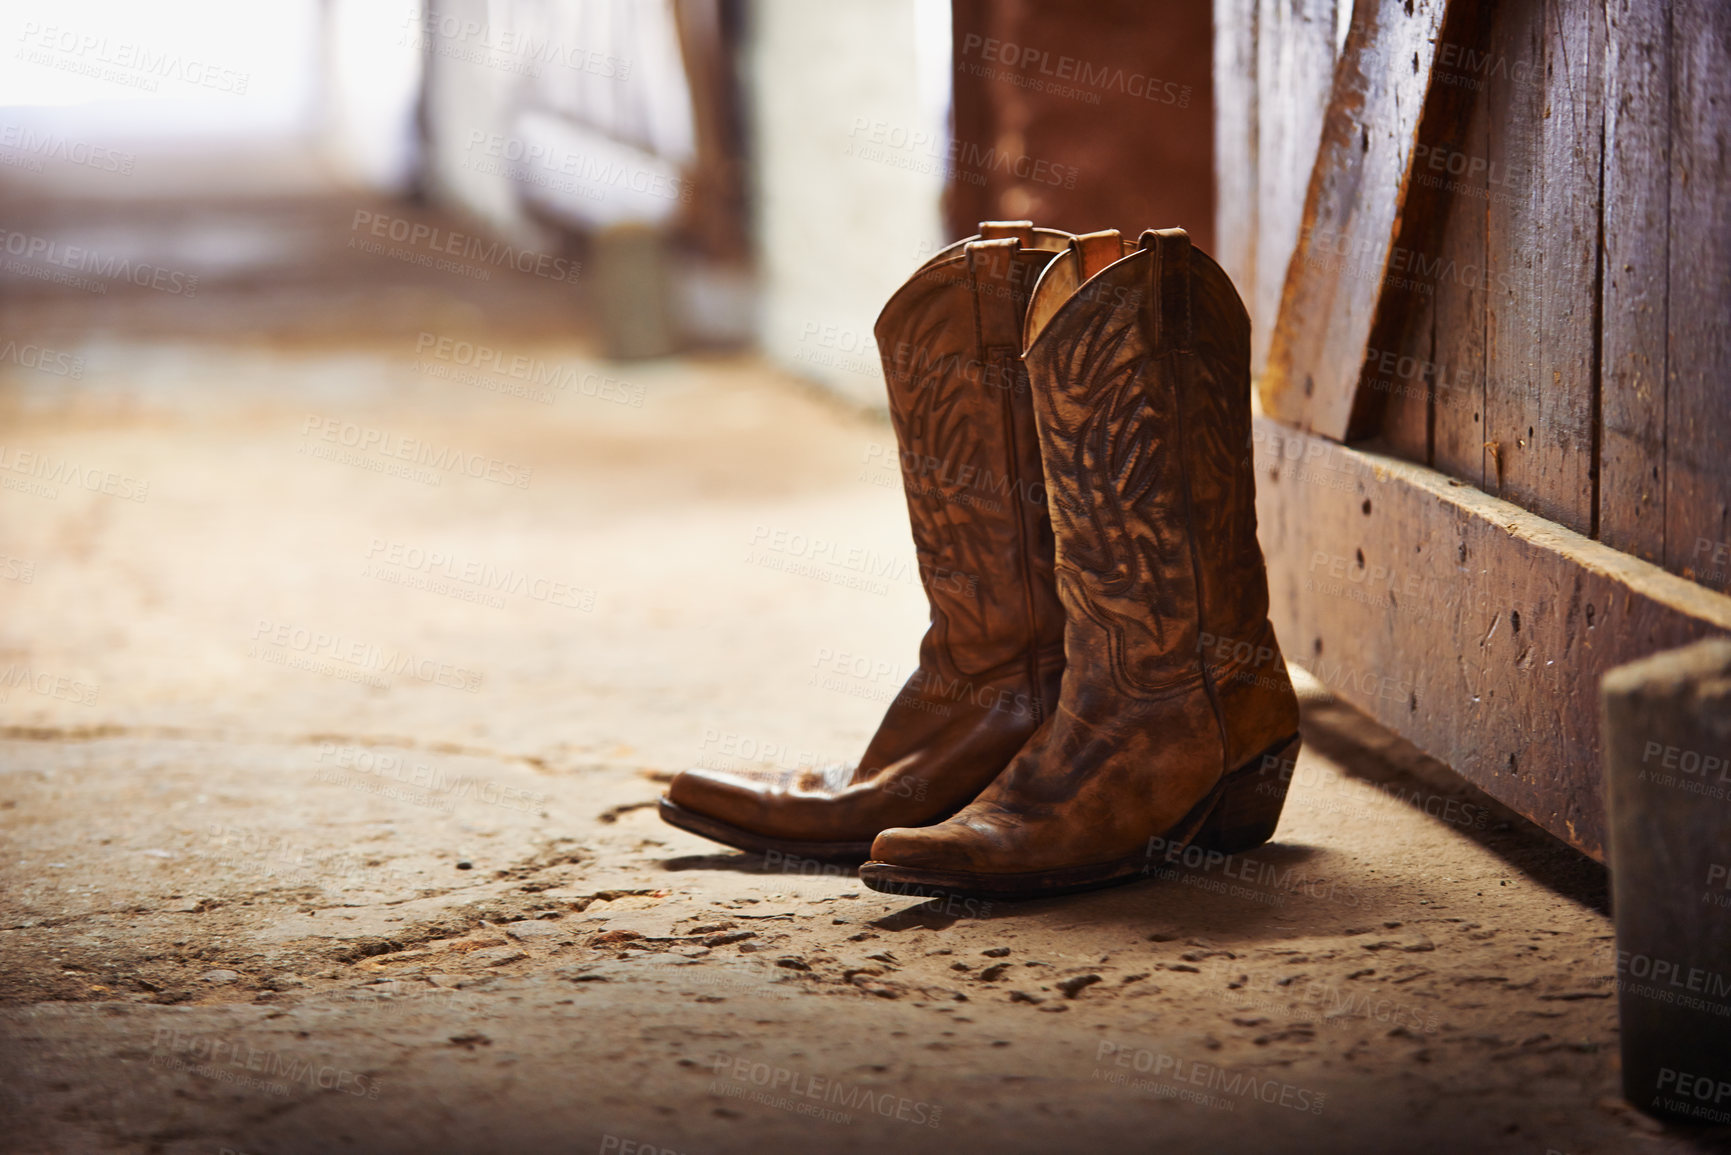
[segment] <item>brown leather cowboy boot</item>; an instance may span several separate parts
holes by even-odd
[[[885,827],[922,825],[951,815],[993,779],[1051,711],[1062,667],[1063,613],[1052,578],[1053,545],[1031,397],[1020,354],[1025,307],[1044,264],[1069,245],[1070,235],[1017,222],[982,223],[980,236],[937,253],[889,300],[874,329],[884,366],[921,579],[932,615],[919,652],[919,666],[893,701],[856,769],[836,783],[814,770],[787,782],[729,771],[688,770],[675,777],[659,810],[668,823],[742,849],[858,862]]]
[[[997,779],[959,813],[934,827],[884,830],[860,875],[872,888],[899,893],[954,893],[1006,898],[1039,897],[1128,881],[1191,841],[1232,853],[1271,837],[1286,792],[1281,763],[1297,755],[1298,706],[1268,618],[1267,576],[1257,540],[1250,444],[1248,317],[1227,276],[1179,230],[1144,233],[1139,248],[1063,297],[1027,353],[1058,553],[1056,577],[1066,614],[1066,665],[1056,712]],[[1062,280],[1082,261],[1054,262],[1048,275]],[[1046,306],[1037,290],[1030,326]]]

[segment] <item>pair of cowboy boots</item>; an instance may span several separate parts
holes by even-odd
[[[660,809],[669,823],[743,849],[858,862],[867,886],[898,893],[1034,898],[1126,882],[1189,844],[1232,854],[1272,837],[1298,746],[1298,707],[1269,620],[1265,569],[1257,539],[1250,446],[1249,319],[1227,276],[1179,230],[1151,231],[1128,243],[1113,231],[1076,236],[1019,222],[993,222],[932,258],[893,296],[876,323],[920,570],[932,612],[916,669],[845,782],[807,773],[791,782],[694,769],[676,776]]]

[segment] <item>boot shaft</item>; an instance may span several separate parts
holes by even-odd
[[[986,677],[1033,656],[1052,673],[1062,659],[1063,613],[1053,587],[1053,541],[1031,392],[1019,352],[1026,306],[1041,272],[1069,236],[1014,223],[983,228],[984,238],[958,244],[929,261],[890,299],[876,325],[921,579],[932,607],[932,622],[921,648],[921,667],[931,675],[960,679]],[[1037,670],[1030,676],[1036,685],[1053,680]]]
[[[1268,597],[1264,563],[1257,540],[1250,442],[1249,320],[1230,279],[1179,230],[1145,234],[1136,251],[1077,286],[1039,329],[1025,359],[1031,374],[1057,549],[1058,589],[1069,614],[1065,650],[1069,679],[1149,701],[1206,689],[1226,732],[1237,729],[1237,716],[1271,715],[1297,722],[1289,685],[1267,617]],[[1228,736],[1229,760],[1241,744]]]

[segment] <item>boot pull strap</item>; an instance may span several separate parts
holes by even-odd
[[[1024,323],[1023,348],[1029,350],[1049,322],[1085,281],[1137,250],[1125,242],[1118,230],[1103,230],[1071,237],[1064,251],[1048,263],[1041,275],[1031,296]]]
[[[1021,240],[1011,237],[970,242],[965,246],[975,305],[976,330],[982,351],[1006,347],[1020,354],[1021,318],[1018,306],[1015,279],[1018,275],[1017,256],[1021,249]]]
[[[1017,220],[1013,221],[982,221],[978,223],[978,232],[981,240],[998,240],[1010,238],[1016,239],[1025,247],[1032,245],[1034,226],[1032,220]]]
[[[1124,246],[1119,231],[1112,229],[1077,235],[1071,242],[1071,250],[1079,266],[1078,284],[1091,278],[1125,255]]]
[[[1192,346],[1192,321],[1190,303],[1190,241],[1184,229],[1145,230],[1140,236],[1140,248],[1151,252],[1149,293],[1146,314],[1153,352],[1188,352]]]

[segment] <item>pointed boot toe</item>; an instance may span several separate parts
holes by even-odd
[[[667,790],[666,801],[682,809],[693,811],[735,824],[751,825],[762,815],[762,784],[722,770],[688,769],[676,775]]]
[[[949,895],[1008,897],[1009,891],[994,883],[1004,837],[1014,837],[1014,831],[1003,829],[1001,818],[974,806],[949,820],[929,827],[888,829],[880,833],[872,844],[870,860],[861,866],[860,877],[870,888],[888,893],[941,897]]]
[[[968,850],[968,829],[952,822],[945,822],[933,826],[916,828],[894,828],[881,832],[872,844],[871,857],[873,864],[911,869],[952,872],[967,869],[972,862]]]
[[[782,783],[762,781],[724,771],[692,769],[677,774],[659,805],[659,816],[670,825],[748,852],[779,855],[785,864],[802,859],[856,863],[868,856],[871,839],[852,835],[847,829],[828,829],[810,817],[810,810],[825,807],[825,797],[790,791]]]

